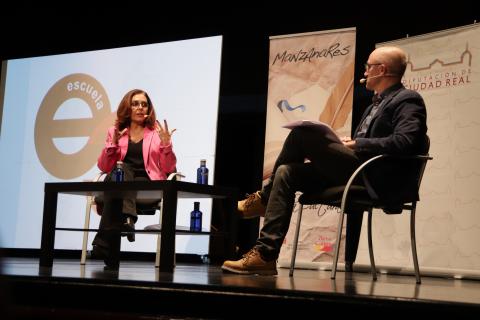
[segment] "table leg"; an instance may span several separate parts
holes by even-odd
[[[57,207],[58,193],[56,192],[45,191],[44,198],[43,218],[42,227],[41,249],[40,256],[40,267],[52,267],[53,263],[54,244],[55,238],[56,215],[57,211]]]
[[[235,211],[237,208],[237,204],[234,198],[227,198],[224,200],[226,209],[227,216],[226,223],[226,241],[227,245],[226,256],[227,259],[232,259],[236,258],[236,251],[235,247],[237,242],[237,231],[239,216]]]
[[[161,238],[160,261],[159,271],[164,272],[173,272],[174,267],[176,223],[177,201],[177,189],[172,186],[167,186],[163,191],[163,202],[162,219]]]

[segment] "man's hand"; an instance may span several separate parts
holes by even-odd
[[[346,141],[343,141],[344,146],[345,146],[353,150],[354,148],[355,150],[355,144],[356,144],[355,140],[350,140]]]

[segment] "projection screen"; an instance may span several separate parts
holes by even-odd
[[[186,176],[185,181],[196,182],[196,171],[201,159],[206,159],[210,171],[209,184],[213,183],[214,171],[222,40],[220,36],[103,50],[2,61],[2,78],[0,97],[0,174],[2,178],[0,190],[1,207],[0,246],[7,248],[40,248],[44,182],[90,181],[99,171],[96,162],[105,141],[108,127],[114,123],[117,106],[125,93],[134,88],[142,89],[150,94],[159,121],[166,119],[170,128],[177,128],[173,136],[173,147],[177,157],[177,169]],[[60,195],[58,202],[57,227],[78,228],[83,227],[86,199],[80,196]],[[211,201],[203,199],[185,199],[178,202],[177,225],[188,226],[194,201],[200,201],[200,209],[203,213],[203,227],[208,229],[211,215]],[[208,250],[208,236],[177,236],[176,249],[178,253],[205,254]],[[81,249],[81,232],[56,231],[55,249]],[[154,251],[156,243],[154,236],[146,234],[137,234],[136,242],[122,241],[122,251]],[[140,216],[135,228],[142,229],[147,225],[158,223],[158,214],[154,216]],[[100,217],[92,213],[91,227],[96,228]],[[94,237],[91,233],[89,244]]]

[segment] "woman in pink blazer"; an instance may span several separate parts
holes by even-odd
[[[176,157],[173,151],[171,137],[175,129],[170,131],[165,120],[163,126],[157,121],[155,111],[150,98],[146,92],[137,88],[128,92],[121,101],[117,110],[117,118],[114,126],[109,128],[105,145],[98,159],[98,166],[101,171],[109,173],[104,181],[111,181],[113,170],[116,166],[117,161],[122,161],[125,174],[124,181],[131,181],[165,180],[169,173],[175,172],[176,162]],[[113,199],[111,195],[105,194],[103,201],[104,205],[98,233],[93,242],[93,255],[104,260],[107,269],[118,269],[119,235],[121,231],[133,231],[137,216],[137,206],[135,196],[127,196],[120,200]],[[134,241],[134,233],[127,236],[129,241]]]

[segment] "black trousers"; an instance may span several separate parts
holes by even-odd
[[[99,227],[99,231],[96,235],[92,243],[108,250],[120,250],[120,236],[126,217],[131,216],[136,222],[137,218],[137,211],[136,192],[127,193],[122,199],[112,193],[105,192],[104,197],[95,197],[95,202],[103,202],[103,213],[102,213]],[[151,181],[148,177],[141,176],[137,177],[128,165],[124,163],[124,181]],[[106,182],[113,181],[113,171],[107,175],[104,181]],[[155,204],[149,205],[141,204],[139,207],[152,206]]]
[[[263,226],[255,246],[266,260],[274,260],[278,258],[281,246],[288,230],[291,218],[296,192],[313,190],[346,184],[350,176],[360,164],[359,160],[353,151],[340,143],[311,127],[299,127],[291,130],[275,163],[272,175],[269,181],[261,191],[261,195],[266,205],[266,212]],[[356,257],[363,216],[363,212],[349,212],[347,218],[345,260],[353,262]],[[310,162],[305,163],[305,159],[309,158]]]

